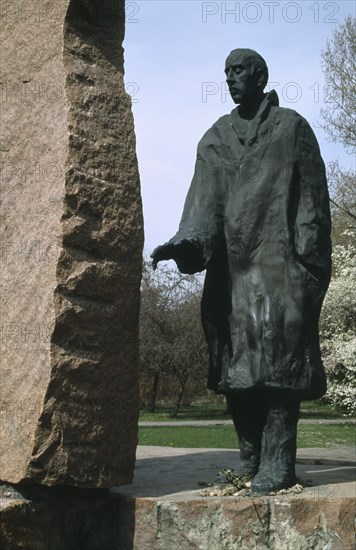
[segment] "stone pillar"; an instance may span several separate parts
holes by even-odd
[[[2,79],[1,174],[2,223],[1,232],[2,271],[1,282],[2,307],[1,330],[1,479],[11,483],[65,484],[80,487],[106,487],[128,483],[132,480],[137,440],[138,401],[138,326],[143,228],[140,192],[131,104],[123,83],[124,0],[58,0],[37,2],[2,2],[1,9],[3,75]]]

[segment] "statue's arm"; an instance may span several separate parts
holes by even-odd
[[[204,269],[199,252],[199,248],[192,240],[186,239],[173,238],[166,243],[157,247],[156,248],[151,255],[153,268],[156,269],[158,263],[161,261],[173,259],[176,263],[179,270],[183,273],[195,273]]]
[[[295,228],[295,245],[297,256],[300,262],[319,283],[322,288],[326,290],[330,280],[331,270],[331,241],[330,237],[331,223],[328,188],[326,179],[324,162],[321,157],[319,147],[314,134],[308,123],[302,118],[297,133],[297,152],[299,187],[300,195]]]
[[[218,148],[218,138],[212,128],[205,135],[199,144],[194,174],[186,199],[178,232],[171,240],[155,249],[152,254],[153,265],[154,269],[159,261],[173,259],[182,273],[195,273],[204,270],[215,257],[220,254],[224,240],[223,221],[223,196],[224,192],[222,188],[224,180],[221,170],[221,160],[217,152]]]

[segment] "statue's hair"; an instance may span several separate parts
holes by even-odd
[[[238,48],[232,51],[231,52],[228,57],[232,55],[237,53],[241,55],[243,62],[248,61],[251,66],[251,71],[254,72],[258,69],[261,69],[263,73],[263,79],[261,85],[262,90],[264,89],[268,81],[269,74],[268,69],[266,62],[262,56],[255,51],[251,49]]]

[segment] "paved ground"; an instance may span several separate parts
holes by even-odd
[[[139,446],[137,452],[137,458],[134,482],[132,485],[111,489],[115,493],[121,493],[139,498],[155,498],[173,500],[195,499],[208,498],[200,496],[199,481],[212,481],[220,469],[225,467],[239,469],[239,451],[228,449],[177,448],[152,446]],[[356,452],[355,447],[337,447],[333,448],[302,448],[297,451],[297,476],[308,482],[301,496],[309,498],[317,498],[321,497],[336,498],[356,496],[355,472]],[[138,426],[145,427],[174,426],[197,426],[232,425],[232,420],[222,420],[147,422],[140,422]],[[341,424],[347,422],[356,425],[356,419],[300,419],[299,424]]]
[[[154,446],[138,446],[134,484],[111,489],[113,493],[120,493],[138,498],[156,498],[170,500],[183,500],[209,498],[200,496],[199,480],[210,481],[214,479],[220,469],[225,467],[238,469],[239,463],[239,451],[222,449],[205,449],[160,447]],[[298,449],[297,456],[297,476],[310,482],[301,495],[293,495],[293,498],[319,498],[324,497],[331,498],[356,497],[355,470],[356,451],[354,447],[338,447],[329,449],[313,448],[306,448]]]

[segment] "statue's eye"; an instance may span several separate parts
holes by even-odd
[[[245,68],[244,66],[240,65],[235,65],[237,66],[227,67],[225,68],[225,72],[226,76],[228,76],[231,70],[236,74],[239,74],[243,72]]]

